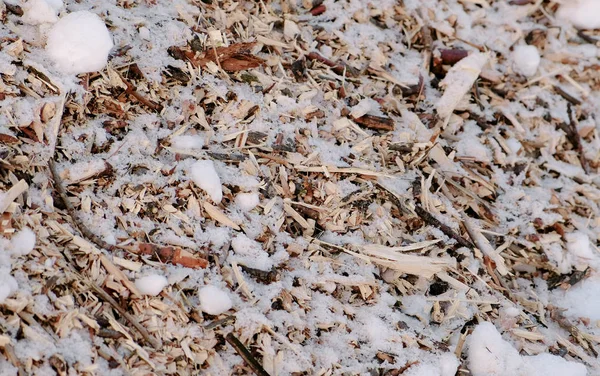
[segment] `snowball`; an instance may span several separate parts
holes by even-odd
[[[541,59],[538,50],[535,46],[531,45],[520,45],[515,47],[512,55],[513,63],[513,68],[515,72],[524,76],[529,77],[535,75],[539,66]]]
[[[211,198],[215,203],[219,203],[222,199],[222,188],[220,179],[214,167],[214,163],[209,160],[201,160],[192,165],[190,173],[193,181],[196,185],[208,193]]]
[[[3,270],[0,274],[0,304],[1,304],[18,289],[18,284],[15,278],[10,275]]]
[[[139,278],[135,281],[135,285],[139,292],[145,295],[156,296],[168,285],[168,281],[166,277],[159,275],[154,274]]]
[[[223,291],[217,287],[210,285],[208,285],[203,287],[199,290],[198,294],[200,301],[200,309],[204,312],[211,315],[218,315],[229,310],[232,306],[232,302],[227,292]]]
[[[249,211],[255,208],[260,202],[258,193],[253,192],[251,193],[237,193],[235,200],[237,206],[244,211]]]
[[[144,27],[140,27],[138,31],[141,39],[148,41],[152,40],[151,39],[150,36],[150,32],[148,28]]]
[[[572,0],[563,2],[556,13],[557,18],[571,23],[576,27],[582,29],[595,29],[600,28],[600,1],[596,0]]]
[[[65,73],[74,74],[97,71],[103,69],[107,62],[109,52],[113,45],[111,35],[100,17],[90,12],[84,11],[77,11],[69,14],[61,19],[49,30],[46,50],[49,56],[54,62],[59,70]]]
[[[58,1],[54,0],[28,0],[22,7],[23,12],[22,21],[27,24],[36,25],[44,23],[55,23],[58,19],[57,14],[63,5],[61,0]]]
[[[34,249],[36,241],[36,235],[30,228],[24,228],[17,233],[11,238],[12,252],[17,255],[25,255],[30,253]]]
[[[171,146],[177,149],[201,149],[204,145],[204,137],[197,135],[182,135],[176,136],[171,138]]]

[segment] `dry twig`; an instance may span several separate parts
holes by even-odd
[[[225,338],[236,351],[248,365],[257,376],[270,376],[264,369],[261,365],[241,342],[233,333],[229,333]]]

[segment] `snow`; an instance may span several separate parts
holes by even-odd
[[[585,2],[559,1],[557,6],[516,6],[507,1],[382,0],[378,2],[324,0],[327,11],[317,18],[309,15],[300,1],[268,3],[269,13],[252,1],[221,8],[186,0],[125,2],[70,1],[64,11],[60,0],[10,0],[24,7],[23,18],[9,12],[0,59],[0,90],[6,97],[0,104],[0,134],[15,134],[26,142],[10,147],[5,159],[17,167],[44,164],[55,134],[47,142],[31,142],[17,127],[39,127],[39,105],[71,92],[58,136],[58,156],[80,217],[99,236],[113,244],[136,246],[138,241],[180,247],[211,260],[207,269],[194,269],[146,260],[119,248],[110,253],[143,266],[140,274],[120,262],[117,266],[148,299],[130,296],[132,312],[142,312],[141,324],[175,344],[174,355],[193,353],[181,373],[201,369],[208,374],[230,374],[243,362],[230,346],[212,345],[232,330],[248,347],[261,353],[260,361],[270,374],[348,374],[391,373],[409,364],[403,375],[454,376],[459,365],[472,375],[569,374],[598,374],[596,359],[577,356],[588,352],[548,314],[531,321],[536,308],[553,304],[584,334],[598,335],[598,322],[587,324],[585,318],[600,320],[598,237],[600,226],[596,164],[580,168],[579,153],[555,124],[570,121],[567,101],[551,87],[557,85],[583,101],[573,106],[581,126],[593,129],[582,138],[584,156],[595,162],[600,146],[595,129],[599,94],[588,68],[597,64],[598,47],[577,37],[572,28],[554,28],[554,13]],[[54,374],[47,358],[62,352],[74,375],[87,367],[107,376],[108,364],[97,352],[107,346],[104,339],[88,336],[86,319],[97,315],[86,296],[58,286],[45,291],[45,279],[61,273],[60,247],[77,248],[64,234],[77,232],[65,211],[55,210],[56,196],[45,168],[21,174],[6,173],[2,183],[23,177],[31,185],[27,194],[14,200],[11,225],[20,230],[0,240],[0,302],[7,302],[1,321],[21,363],[31,367],[32,374]],[[51,66],[52,32],[71,15],[88,13],[108,37],[119,49],[110,64],[123,73],[135,63],[144,76],[128,76],[141,95],[160,102],[165,110],[156,114],[114,86],[107,70],[82,79],[60,73],[77,73],[70,55],[89,61],[88,38]],[[399,246],[440,238],[440,244],[412,252],[457,259],[457,267],[444,278],[452,281],[436,306],[427,278],[402,275],[320,242],[331,243],[355,254],[368,245]],[[253,53],[267,60],[266,66],[231,74],[194,67],[167,54],[168,46],[189,46],[195,36],[206,49],[214,39],[225,45],[262,37],[289,42],[290,48],[258,44]],[[414,223],[413,204],[425,199],[433,215],[463,235],[462,220],[475,215],[494,249],[499,248],[515,273],[505,277],[510,294],[500,292],[480,251],[447,245],[448,237],[428,224]],[[421,25],[428,25],[434,35],[431,48],[463,48],[471,55],[450,69],[440,86],[425,66]],[[305,51],[321,51],[322,55],[360,70],[359,77],[335,75],[320,63],[306,60],[309,81],[296,80],[289,65],[299,57],[296,42]],[[209,315],[232,314],[237,320],[209,331],[160,305],[193,304]],[[53,336],[39,345],[19,333],[27,328],[8,307],[29,300],[27,308]],[[316,227],[303,230],[283,207],[291,200],[319,207]],[[550,272],[567,273],[588,267],[590,275],[570,288],[542,292]],[[390,117],[396,126],[389,134],[353,125],[348,119],[368,114]],[[239,232],[202,215],[202,205],[213,200],[221,212],[243,228]],[[476,326],[462,354],[453,355],[461,328],[472,319],[494,321]],[[287,164],[253,155],[255,150],[266,152],[278,141],[295,145],[295,152],[276,152]],[[91,259],[83,274],[104,277],[107,273],[94,254],[77,252],[77,262]],[[301,172],[330,165],[367,169],[387,177],[327,171]],[[105,160],[115,168],[112,178],[76,183],[94,169],[103,169]],[[165,72],[170,65],[193,75],[188,84],[179,84]],[[564,348],[555,341],[559,334],[575,349],[563,358],[541,353]],[[238,144],[246,132],[264,132],[265,145]],[[407,97],[399,94],[401,86],[417,84],[421,75],[424,93]],[[398,212],[379,184],[383,183],[408,206]],[[167,372],[162,357],[146,347],[156,372]],[[544,335],[544,341],[529,341],[511,330],[531,330]],[[267,284],[249,268],[275,272],[277,280]],[[117,356],[131,352],[125,341],[109,341]],[[519,133],[497,107],[503,107],[524,126]],[[127,121],[126,130],[109,132],[106,121]],[[80,312],[71,325],[51,325],[71,312]],[[55,93],[31,66],[65,89]],[[416,153],[391,152],[391,144],[411,146]],[[430,325],[433,309],[442,308],[443,320]],[[304,110],[321,109],[323,117],[306,119]],[[246,157],[210,161],[214,153]],[[529,39],[530,30],[543,30],[543,41]],[[79,19],[75,24],[93,37],[99,36]],[[73,27],[64,27],[67,42],[77,37]],[[557,222],[565,227],[565,239],[552,229]],[[420,180],[429,193],[415,197]],[[126,328],[137,343],[144,344],[133,328]],[[377,356],[381,351],[394,361],[381,363]],[[138,362],[139,372],[151,372],[149,364]],[[447,125],[434,124],[436,109]],[[307,211],[296,202],[292,206],[305,218]],[[477,102],[473,82],[481,75]],[[103,69],[107,59],[103,55],[94,69]],[[483,218],[485,204],[496,218]],[[0,358],[0,374],[11,366]],[[25,52],[11,53],[22,41]],[[259,107],[251,118],[244,109]],[[160,294],[171,285],[175,295]],[[256,75],[259,83],[242,82]],[[208,357],[192,365],[192,357]],[[498,302],[490,307],[478,300]]]
[[[55,23],[58,19],[58,12],[63,6],[62,0],[29,0],[22,6],[23,14],[24,12],[22,19],[24,23],[34,25],[46,23]]]
[[[161,275],[153,274],[136,279],[135,284],[136,288],[144,295],[157,296],[168,284],[167,278]]]
[[[455,376],[458,368],[460,364],[457,358],[453,354],[445,353],[440,356],[437,361],[431,362],[421,362],[408,368],[402,375],[407,376]]]
[[[19,257],[27,255],[34,249],[36,242],[36,235],[31,229],[24,227],[23,229],[13,234],[10,240],[0,236],[0,304],[19,290],[19,284],[17,280],[11,272],[13,266],[11,257]]]
[[[180,135],[171,138],[171,146],[177,149],[201,149],[204,145],[204,138],[199,135]]]
[[[231,246],[235,253],[229,257],[230,261],[235,261],[248,267],[266,271],[270,270],[273,265],[273,260],[271,260],[268,253],[262,249],[261,244],[249,238],[243,234],[239,234],[231,241]]]
[[[48,33],[46,52],[58,70],[68,74],[75,74],[98,71],[106,66],[109,53],[113,46],[112,38],[106,26],[100,17],[93,13],[86,11],[77,11],[67,15],[54,24]]]
[[[567,242],[568,259],[572,260],[572,264],[579,270],[584,270],[588,265],[592,264],[596,266],[600,266],[600,255],[593,249],[592,249],[589,237],[584,233],[578,231],[566,234],[565,238]]]
[[[13,235],[11,239],[12,251],[14,255],[20,256],[29,254],[34,248],[36,241],[36,235],[31,229],[27,228],[23,228],[22,230]]]
[[[236,195],[235,202],[237,206],[241,209],[246,212],[250,211],[256,207],[260,202],[258,193],[254,192],[247,193],[239,193]]]
[[[569,0],[561,3],[560,7],[556,13],[557,18],[568,22],[581,29],[595,29],[600,28],[600,1],[596,0]]]
[[[474,376],[499,376],[503,375],[522,376],[560,376],[564,375],[577,376],[587,376],[587,370],[582,364],[568,361],[558,356],[547,354],[542,354],[534,356],[521,356],[516,348],[504,339],[491,322],[484,322],[476,326],[468,341],[468,359],[469,369]]]
[[[528,77],[534,76],[537,71],[540,64],[541,58],[538,50],[535,46],[531,45],[520,45],[515,47],[512,55],[513,63],[513,68],[515,72]]]
[[[370,113],[374,115],[379,115],[380,113],[378,111],[380,106],[378,102],[377,102],[371,98],[363,98],[360,102],[351,108],[350,116],[354,118],[358,118]]]
[[[198,296],[200,301],[200,309],[204,312],[211,315],[218,315],[227,311],[232,308],[233,304],[231,299],[228,293],[215,286],[211,285],[201,287],[198,292]]]
[[[208,194],[215,203],[219,203],[222,199],[222,187],[220,178],[215,169],[213,161],[209,160],[201,160],[192,165],[189,172],[194,183]]]
[[[600,278],[597,274],[582,281],[565,291],[561,289],[555,289],[552,293],[552,299],[555,305],[563,309],[567,310],[563,313],[567,316],[577,320],[580,318],[587,318],[593,321],[600,321],[600,294],[597,293],[600,291]]]
[[[140,38],[144,40],[149,41],[151,40],[150,31],[148,28],[144,27],[140,27],[138,31],[139,33]]]
[[[18,284],[15,278],[9,274],[9,270],[5,270],[5,268],[0,268],[0,304],[1,304],[16,291],[18,290]]]

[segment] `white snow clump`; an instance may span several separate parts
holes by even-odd
[[[22,6],[23,14],[21,19],[24,23],[32,25],[37,25],[45,23],[55,23],[58,19],[58,12],[63,6],[62,0],[29,0]]]
[[[171,147],[178,149],[201,149],[204,145],[204,138],[199,135],[178,135],[180,136],[175,136],[171,138]]]
[[[541,58],[538,50],[535,46],[531,45],[520,45],[515,47],[512,55],[513,63],[513,68],[515,72],[524,76],[529,77],[535,75],[540,64]]]
[[[36,241],[36,235],[31,229],[27,228],[23,228],[23,229],[14,235],[13,235],[11,239],[12,253],[17,256],[26,255],[30,253],[34,249]]]
[[[193,182],[199,187],[209,194],[211,198],[215,203],[219,203],[222,199],[222,187],[220,178],[215,169],[213,161],[208,160],[201,160],[192,165],[190,171]]]
[[[224,291],[212,285],[208,285],[199,289],[198,295],[200,300],[200,309],[204,312],[211,315],[218,315],[229,310],[232,306],[232,302],[228,294]]]
[[[556,13],[557,18],[568,22],[572,24],[577,28],[584,29],[595,29],[600,28],[600,1],[596,0],[571,0],[567,1],[563,1]]]
[[[238,207],[243,211],[247,212],[255,208],[260,202],[258,193],[254,192],[248,193],[239,193],[236,195],[235,202]]]
[[[86,11],[79,11],[68,14],[55,23],[48,33],[46,52],[61,72],[69,74],[75,74],[98,71],[106,66],[109,52],[113,46],[112,38],[106,26],[100,17],[93,13]]]
[[[168,285],[168,281],[166,277],[156,274],[152,274],[139,278],[135,281],[135,285],[141,294],[145,295],[156,296]]]

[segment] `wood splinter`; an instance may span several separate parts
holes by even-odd
[[[228,333],[225,338],[227,341],[236,351],[248,365],[257,376],[270,376],[256,359],[250,352],[242,343],[233,333]]]

